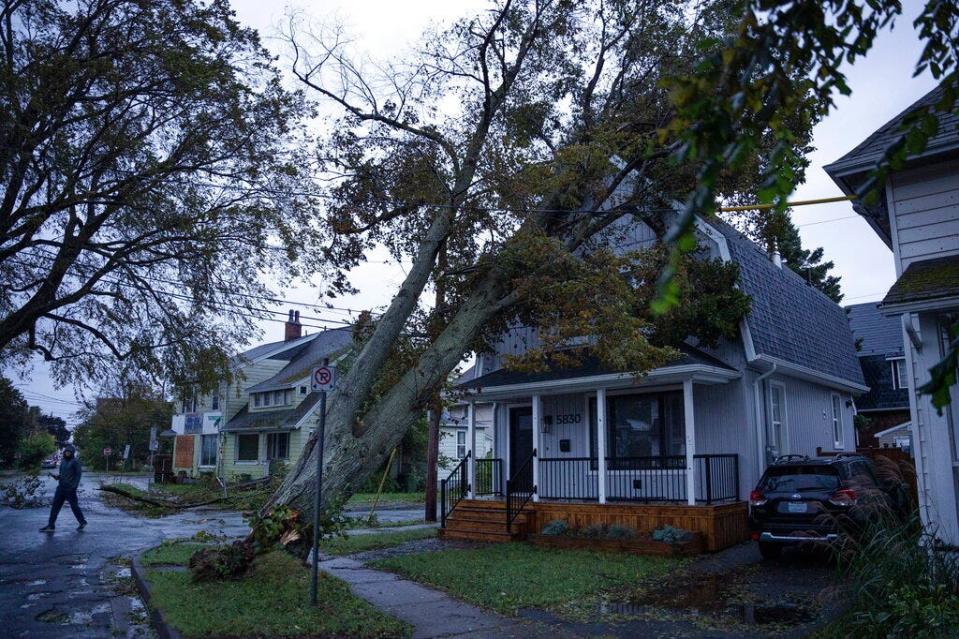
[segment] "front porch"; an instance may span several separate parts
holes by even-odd
[[[551,394],[531,393],[527,396],[508,396],[485,389],[483,398],[496,398],[494,455],[477,460],[473,454],[477,398],[468,403],[466,455],[441,484],[442,524],[447,537],[506,541],[537,533],[552,520],[562,519],[575,528],[597,524],[619,524],[645,534],[665,524],[703,534],[708,550],[718,550],[748,538],[745,504],[742,500],[740,460],[745,432],[728,450],[716,450],[716,443],[725,441],[725,434],[714,427],[710,433],[697,433],[696,404],[722,395],[695,392],[696,387],[724,383],[734,376],[688,377],[647,388],[633,384],[574,389],[558,388]]]

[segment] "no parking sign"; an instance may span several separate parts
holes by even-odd
[[[335,367],[331,365],[324,365],[314,369],[312,376],[312,391],[332,391],[335,387]]]

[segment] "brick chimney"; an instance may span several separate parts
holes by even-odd
[[[289,313],[288,319],[285,324],[285,341],[288,341],[300,338],[302,335],[302,326],[300,322],[300,315],[299,311],[290,310]]]

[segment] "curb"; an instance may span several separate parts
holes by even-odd
[[[140,555],[135,555],[132,560],[131,565],[131,573],[135,581],[138,590],[149,611],[149,615],[151,624],[160,639],[183,639],[182,635],[166,622],[161,611],[149,605],[151,597],[148,583],[145,578],[145,572],[144,568],[140,562]]]

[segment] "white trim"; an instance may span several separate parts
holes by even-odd
[[[596,390],[596,411],[597,445],[598,477],[597,481],[598,491],[598,500],[600,504],[605,504],[607,500],[606,481],[607,474],[606,447],[606,422],[607,418],[606,411],[606,390],[602,388]],[[589,423],[589,400],[587,395],[586,406],[587,404],[587,426]]]
[[[467,466],[468,498],[472,499],[474,495],[473,485],[475,480],[475,440],[476,442],[475,406],[474,402],[469,402],[468,406],[466,440],[466,445],[468,457]]]
[[[880,304],[880,310],[883,315],[900,315],[905,313],[947,310],[959,307],[959,296],[950,296],[946,297],[918,301],[887,304]]]
[[[686,478],[687,504],[691,506],[696,506],[695,451],[695,413],[694,409],[693,380],[684,380],[683,387],[684,412],[685,447],[686,467],[687,467]]]
[[[842,405],[843,399],[839,393],[835,392],[830,392],[830,403],[831,421],[834,437],[834,450],[845,450],[846,446],[845,437]],[[837,432],[841,435],[841,439],[835,439],[835,436]],[[838,414],[837,411],[837,401],[838,399]]]
[[[532,461],[533,487],[534,492],[532,497],[534,502],[539,502],[538,488],[540,475],[539,460],[539,456],[541,453],[541,438],[540,434],[542,418],[542,401],[540,395],[536,394],[532,398],[532,430],[534,455]]]
[[[873,434],[876,439],[895,432],[902,429],[909,430],[911,436],[911,421],[907,421],[884,430]]]
[[[891,245],[894,255],[894,263],[897,279],[900,277],[903,271],[898,236],[898,230],[896,206],[894,195],[893,179],[891,175],[886,181],[885,188],[886,204],[891,240]]]
[[[777,455],[789,455],[791,450],[788,425],[787,408],[787,391],[786,386],[783,382],[770,380],[768,384],[770,390],[769,395],[767,421],[768,426],[771,427],[773,422],[773,395],[772,388],[780,389],[782,393],[781,414],[781,430],[783,442],[782,450],[777,451]]]
[[[741,377],[741,373],[733,370],[700,364],[678,366],[654,369],[645,375],[638,377],[630,373],[615,373],[554,380],[497,386],[475,389],[466,389],[466,392],[478,398],[505,398],[511,395],[542,394],[558,394],[595,389],[599,387],[610,388],[614,386],[624,388],[641,386],[645,380],[668,380],[660,383],[678,382],[688,377],[699,383],[724,383]]]
[[[856,392],[868,392],[870,387],[812,369],[802,365],[792,363],[770,355],[760,354],[752,362],[760,361],[776,365],[778,370],[799,378],[809,379],[819,382],[828,387],[840,390]]]

